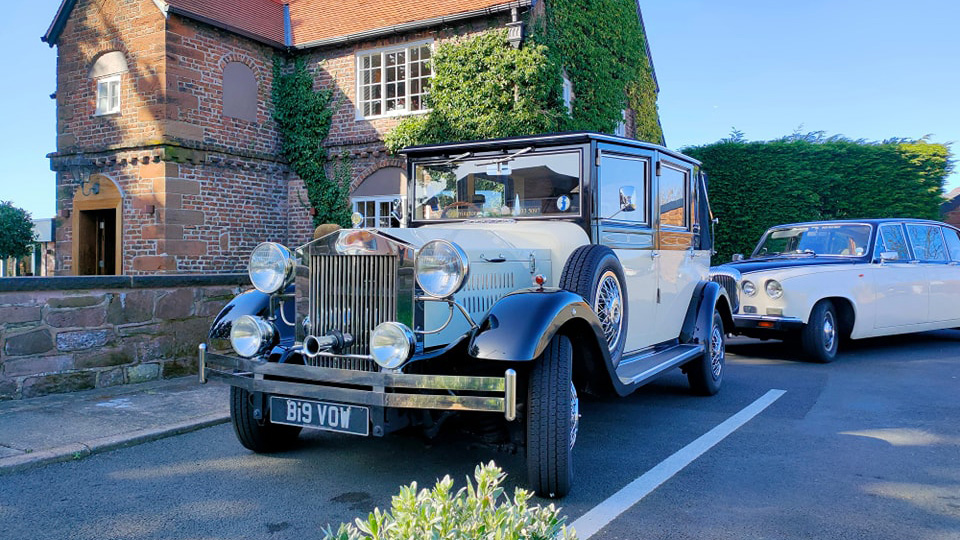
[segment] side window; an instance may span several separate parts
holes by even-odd
[[[946,243],[951,261],[960,261],[960,233],[953,229],[943,226],[942,231],[946,240]]]
[[[647,193],[646,176],[647,160],[642,158],[603,154],[601,160],[599,190],[599,218],[640,223],[647,223]],[[636,209],[631,211],[621,211],[621,193],[628,195],[632,191]]]
[[[257,121],[258,87],[256,77],[251,68],[241,62],[228,62],[224,68],[223,73],[223,84],[222,88],[223,104],[222,110],[223,116],[236,118],[253,122]]]
[[[660,225],[685,228],[688,226],[686,208],[686,202],[689,196],[687,187],[689,183],[689,175],[686,170],[674,168],[665,162],[661,172],[659,188],[659,199]]]
[[[893,251],[898,253],[898,260],[903,261],[910,260],[910,255],[903,235],[902,228],[898,225],[883,225],[880,229],[875,255],[877,258],[882,251]]]
[[[939,227],[927,225],[911,224],[907,224],[908,235],[915,254],[918,259],[922,261],[947,261],[948,259],[944,242]]]
[[[112,51],[100,56],[91,67],[88,74],[96,83],[96,90],[95,115],[102,115],[115,114],[121,112],[121,76],[129,70],[124,54],[119,51]]]

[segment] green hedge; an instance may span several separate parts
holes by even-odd
[[[732,253],[749,254],[764,231],[771,226],[783,223],[818,220],[905,217],[938,219],[943,184],[952,167],[948,146],[924,141],[870,143],[797,136],[769,142],[744,142],[738,138],[703,146],[684,148],[683,152],[701,161],[709,176],[709,195],[714,213],[719,219],[716,232],[716,264],[730,260]]]

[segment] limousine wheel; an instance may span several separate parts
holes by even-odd
[[[230,394],[230,408],[232,424],[238,439],[244,447],[258,453],[271,453],[285,450],[291,447],[301,431],[300,427],[275,424],[270,423],[268,418],[269,412],[267,408],[263,412],[265,419],[261,425],[254,416],[253,394],[244,389],[231,385]]]
[[[579,414],[579,405],[576,390],[572,383],[572,347],[568,337],[556,334],[552,339],[532,369],[528,387],[526,429],[526,445],[528,480],[531,488],[541,497],[558,498],[565,496],[570,490],[573,474],[571,457],[577,434]]]
[[[627,298],[623,269],[615,253],[608,247],[594,244],[580,247],[571,254],[562,272],[559,284],[561,288],[579,294],[590,304],[599,318],[613,365],[617,365],[622,355],[628,325]]]
[[[830,300],[822,300],[814,306],[807,324],[801,331],[801,345],[808,357],[816,362],[825,363],[831,362],[836,358],[839,340],[839,333],[835,308]]]
[[[714,310],[707,349],[703,356],[687,366],[688,381],[694,393],[701,395],[708,396],[716,394],[721,386],[725,364],[725,335],[722,317],[719,311]]]

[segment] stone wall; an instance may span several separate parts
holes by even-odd
[[[0,278],[0,400],[28,398],[47,394],[113,386],[196,373],[197,347],[205,338],[213,318],[242,289],[249,288],[247,275],[242,274],[223,275],[135,276],[50,278]]]

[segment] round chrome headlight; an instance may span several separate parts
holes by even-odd
[[[413,332],[403,324],[395,322],[383,322],[374,328],[370,337],[370,351],[376,363],[385,369],[394,369],[402,365],[413,353],[415,344]]]
[[[748,280],[744,280],[741,285],[741,289],[744,294],[751,297],[755,295],[757,291],[754,283]]]
[[[261,318],[248,315],[243,315],[233,321],[230,333],[230,341],[233,348],[241,357],[253,357],[262,351],[274,341],[275,331],[272,325]]]
[[[779,299],[783,294],[783,290],[782,286],[778,281],[771,279],[766,282],[765,287],[765,291],[768,296],[773,299]]]
[[[280,244],[269,242],[264,242],[257,246],[251,254],[248,269],[250,280],[256,289],[267,294],[271,294],[280,290],[289,283],[293,274],[294,266],[293,258],[289,250]]]
[[[417,254],[415,266],[417,282],[426,294],[439,298],[445,298],[457,292],[466,280],[469,270],[468,259],[464,251],[454,243],[443,240],[434,240],[425,244]]]

